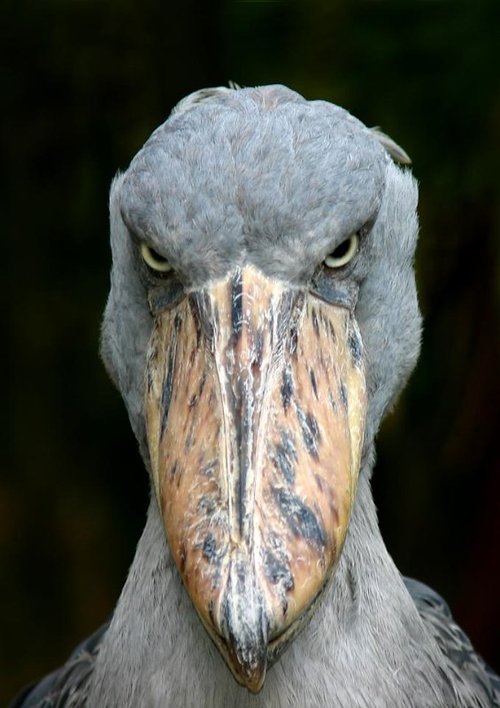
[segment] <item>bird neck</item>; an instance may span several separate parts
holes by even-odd
[[[241,707],[327,705],[367,706],[367,696],[371,706],[424,706],[452,705],[440,669],[440,654],[422,622],[380,535],[366,469],[361,475],[357,497],[343,551],[333,578],[315,615],[275,665],[270,668],[262,691],[256,697],[237,685],[201,624],[183,587],[169,551],[155,500],[151,501],[146,526],[127,580],[99,654],[89,690],[89,705],[118,706],[211,706],[218,708],[237,705]]]

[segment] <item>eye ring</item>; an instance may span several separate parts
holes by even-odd
[[[325,258],[324,263],[329,269],[337,269],[349,263],[356,254],[359,246],[359,237],[357,233],[353,233],[349,237],[339,244],[335,250]]]
[[[140,248],[142,258],[148,267],[152,270],[158,273],[165,273],[171,271],[172,267],[166,258],[164,257],[144,242],[142,242]]]

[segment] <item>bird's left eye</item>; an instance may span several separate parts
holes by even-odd
[[[158,273],[165,273],[173,269],[172,267],[166,258],[159,254],[159,253],[143,242],[141,245],[141,254],[143,259],[149,268]]]
[[[340,243],[332,253],[326,257],[324,262],[327,267],[333,269],[339,268],[349,263],[356,254],[358,250],[359,242],[359,238],[357,234],[353,234],[348,238]]]

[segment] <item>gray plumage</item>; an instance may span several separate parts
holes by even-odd
[[[253,696],[235,682],[201,624],[182,585],[168,547],[155,499],[151,501],[145,529],[113,619],[95,651],[84,652],[71,661],[80,668],[72,690],[73,672],[64,669],[56,684],[65,702],[52,692],[46,702],[26,699],[17,706],[49,705],[132,706],[246,706],[445,707],[500,706],[499,684],[454,623],[444,602],[424,585],[402,579],[381,538],[370,487],[375,436],[383,416],[394,401],[418,359],[421,324],[412,265],[417,235],[417,187],[410,173],[392,161],[408,162],[407,154],[380,131],[367,128],[341,108],[322,101],[309,102],[281,85],[254,89],[207,89],[184,99],[112,185],[110,204],[113,262],[110,293],[102,329],[102,354],[106,367],[123,396],[145,463],[149,467],[144,415],[144,379],[147,345],[154,325],[147,296],[173,298],[223,276],[230,269],[247,262],[297,288],[308,289],[317,279],[318,265],[350,234],[360,231],[363,237],[357,258],[334,286],[352,307],[361,332],[366,359],[368,406],[360,479],[345,544],[331,582],[313,618],[269,672],[261,692]],[[137,240],[144,239],[178,272],[177,291],[152,281],[138,255]]]

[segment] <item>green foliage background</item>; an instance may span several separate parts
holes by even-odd
[[[411,154],[421,189],[421,235],[417,263],[420,298],[426,322],[421,360],[410,385],[381,434],[374,484],[384,536],[401,570],[430,584],[447,597],[455,614],[481,652],[498,666],[499,580],[498,374],[499,170],[500,96],[498,78],[499,1],[419,0],[325,0],[137,2],[130,0],[3,0],[0,26],[1,168],[4,347],[7,355],[2,384],[2,461],[0,483],[0,704],[24,684],[63,661],[72,646],[104,620],[116,601],[144,520],[148,493],[146,479],[121,401],[106,377],[97,355],[101,313],[106,299],[109,265],[107,195],[113,172],[124,167],[178,99],[192,90],[233,80],[243,85],[285,83],[310,98],[323,98],[341,104],[369,125],[380,125]]]

